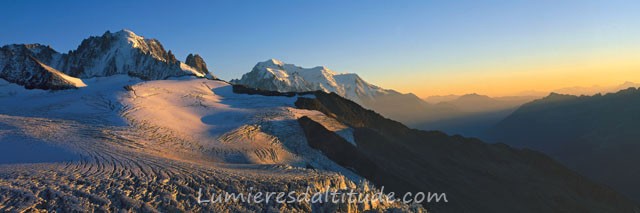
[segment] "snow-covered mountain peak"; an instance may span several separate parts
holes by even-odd
[[[48,79],[31,79],[34,72],[43,73],[34,76],[41,77],[48,77],[50,73],[54,73],[54,76],[60,76],[56,72],[49,72],[45,67],[49,67],[67,76],[83,79],[124,74],[146,80],[166,79],[170,77],[193,76],[215,78],[208,70],[203,59],[198,56],[193,56],[190,64],[183,63],[177,60],[171,51],[166,51],[158,40],[145,38],[129,30],[122,30],[115,32],[107,31],[100,36],[92,36],[83,40],[76,50],[71,51],[67,54],[61,54],[47,45],[35,44],[13,44],[0,47],[0,76],[12,83],[17,83],[29,88],[49,88],[41,85],[43,81],[48,83]],[[36,59],[38,63],[32,62],[29,57]],[[25,66],[30,69],[24,70]]]
[[[55,68],[63,70],[73,76],[84,78],[114,75],[115,74],[126,74],[145,79],[163,79],[168,77],[188,75],[205,76],[205,74],[183,64],[178,61],[171,51],[167,51],[158,40],[145,38],[129,30],[121,30],[113,33],[109,31],[105,32],[102,36],[93,36],[83,40],[77,50],[70,52],[68,63]]]
[[[146,43],[152,39],[145,39],[144,37],[140,36],[129,30],[124,29],[113,33],[112,32],[110,36],[111,36],[122,42],[123,46],[129,46],[129,45],[135,48],[142,47],[140,46],[145,46]]]
[[[152,38],[146,38],[137,34],[134,32],[130,30],[126,29],[122,29],[122,30],[115,32],[111,33],[108,31],[104,33],[106,34],[110,34],[110,36],[117,38],[120,40],[126,41],[127,43],[134,47],[138,47],[143,46],[147,43],[158,43],[160,42],[156,39]]]
[[[354,73],[345,73],[339,74],[324,66],[318,66],[311,68],[305,68],[291,64],[285,63],[276,59],[271,59],[266,61],[257,63],[254,67],[251,72],[243,75],[241,79],[232,81],[232,82],[245,85],[256,88],[284,92],[295,92],[316,91],[333,92],[342,96],[360,103],[363,101],[372,99],[376,96],[388,94],[392,92],[397,93],[397,92],[380,88],[365,81]]]
[[[329,79],[338,74],[324,66],[318,66],[311,68],[303,68],[294,64],[288,64],[276,59],[270,59],[263,62],[259,62],[254,68],[254,70],[262,71],[266,71],[265,75],[266,74],[270,74],[274,75],[282,80],[284,80],[290,76],[298,76],[318,78],[325,78]],[[269,75],[264,76],[269,78]]]
[[[111,34],[124,37],[138,38],[142,38],[143,37],[136,34],[136,33],[128,29],[123,29],[113,33]],[[107,32],[109,32],[108,30]]]
[[[276,59],[273,58],[263,62],[258,62],[263,66],[281,66],[285,64],[281,61],[277,59]]]
[[[156,39],[148,39],[136,34],[130,30],[124,29],[113,33],[106,31],[98,42],[99,43],[105,43],[103,47],[114,49],[121,51],[128,51],[131,49],[137,49],[144,53],[152,56],[156,59],[165,62],[173,62],[177,61],[170,51],[167,53],[161,43]],[[88,39],[95,38],[92,37]]]

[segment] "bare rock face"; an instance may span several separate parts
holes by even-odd
[[[204,60],[200,55],[196,54],[189,54],[186,59],[185,62],[185,64],[190,66],[194,68],[198,71],[204,74],[208,74],[209,72],[207,65]]]
[[[62,62],[56,68],[62,70],[70,75],[82,78],[86,78],[115,75],[118,74],[126,74],[148,80],[154,80],[186,75],[193,74],[181,69],[180,63],[170,51],[167,52],[159,41],[155,39],[147,39],[127,30],[123,30],[114,33],[106,32],[101,36],[93,36],[84,40],[76,50],[64,55]]]
[[[8,81],[22,85],[29,89],[48,89],[55,90],[77,88],[85,85],[80,80],[71,77],[42,63],[40,60],[47,61],[52,61],[60,57],[60,54],[48,47],[37,44],[31,45],[10,45],[0,48],[0,62],[4,62],[0,69],[0,78],[4,79]]]

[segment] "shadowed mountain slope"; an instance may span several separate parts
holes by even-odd
[[[552,94],[547,97],[524,105],[508,117],[496,125],[490,132],[490,138],[494,141],[508,143],[514,146],[530,148],[544,152],[554,157],[577,171],[600,182],[605,183],[625,193],[635,200],[640,202],[640,170],[636,163],[640,161],[640,131],[638,131],[640,118],[640,91],[634,87],[605,95],[579,96]]]
[[[400,123],[383,117],[335,94],[329,94],[317,92],[314,99],[300,97],[295,103],[297,107],[304,109],[318,110],[354,128],[355,148],[336,149],[340,147],[347,147],[346,142],[304,117],[299,119],[311,146],[321,150],[329,157],[343,166],[351,168],[357,173],[369,179],[379,186],[384,186],[389,190],[399,192],[434,192],[447,194],[448,203],[426,203],[427,208],[435,211],[456,212],[468,211],[479,212],[639,212],[638,206],[609,188],[594,183],[559,164],[545,155],[532,151],[515,149],[503,144],[487,144],[478,140],[448,135],[435,131],[421,131],[408,128]]]

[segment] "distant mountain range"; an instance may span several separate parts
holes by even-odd
[[[542,98],[550,93],[531,91],[518,96],[491,97],[484,95],[474,94],[458,95],[432,96],[423,99],[428,103],[432,105],[431,109],[440,109],[438,114],[434,116],[428,116],[429,119],[424,119],[420,122],[408,123],[413,127],[421,129],[441,130],[450,134],[458,134],[475,137],[482,138],[486,137],[490,128],[509,115],[522,105],[531,101]],[[611,86],[571,87],[554,90],[553,94],[584,95],[602,94],[614,92],[631,87],[638,87],[640,84],[628,82],[619,85]]]
[[[640,87],[640,83],[637,83],[628,81],[621,84],[615,85],[603,86],[599,85],[587,86],[580,86],[566,87],[553,90],[549,91],[544,91],[532,90],[520,92],[515,95],[520,96],[536,96],[543,97],[549,95],[550,93],[554,93],[572,95],[580,96],[581,95],[594,95],[598,93],[602,93],[602,94],[615,92],[631,87]]]
[[[412,124],[411,126],[419,129],[434,130],[440,130],[452,134],[459,134],[474,137],[483,137],[488,129],[503,119],[523,104],[538,98],[534,96],[491,97],[474,93],[460,96],[451,95],[428,98],[427,100],[439,102],[431,103],[437,108],[450,110],[440,110],[447,113],[439,113],[438,119],[431,119]]]
[[[604,94],[609,93],[613,93],[625,89],[632,87],[640,87],[640,84],[628,81],[618,85],[606,86],[602,86],[596,85],[589,87],[582,87],[580,86],[563,88],[552,91],[554,93],[572,95],[580,96],[581,95],[594,95],[599,93]]]
[[[128,75],[148,80],[165,79],[169,77],[185,76],[189,75],[214,78],[208,71],[203,59],[197,55],[191,55],[187,59],[188,65],[177,60],[170,50],[166,51],[157,39],[146,39],[128,30],[122,30],[114,33],[107,31],[101,36],[93,36],[83,40],[77,49],[66,53],[59,53],[48,46],[37,44],[21,44],[7,45],[0,48],[0,76],[7,81],[19,84],[28,88],[55,89],[75,88],[82,84],[74,83],[79,78],[83,79],[121,74]]]
[[[423,99],[425,101],[432,104],[436,104],[441,102],[445,102],[454,100],[460,97],[460,95],[455,95],[451,94],[449,95],[439,95],[429,96]]]
[[[638,131],[638,121],[640,121],[640,91],[633,87],[617,92],[603,95],[585,96],[566,95],[554,93],[542,99],[525,104],[491,129],[488,137],[491,141],[502,142],[518,147],[524,147],[545,152],[574,169],[596,180],[607,184],[625,193],[640,202],[640,168],[637,164],[640,160],[640,131]]]
[[[449,105],[457,109],[462,112],[467,113],[479,113],[486,112],[497,111],[516,108],[527,102],[531,101],[538,98],[534,96],[519,96],[497,97],[490,97],[485,95],[481,95],[474,93],[460,96],[454,99],[447,101],[443,101],[436,104],[443,106]]]

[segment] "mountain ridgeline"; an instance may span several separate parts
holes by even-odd
[[[295,104],[299,109],[317,110],[353,128],[355,146],[310,118],[304,116],[298,120],[307,138],[308,145],[319,150],[332,160],[366,178],[374,183],[398,194],[409,192],[426,192],[445,193],[449,202],[425,203],[426,208],[432,211],[451,212],[636,212],[640,211],[637,205],[609,188],[592,182],[544,155],[535,151],[515,149],[503,144],[488,144],[478,140],[459,136],[449,136],[441,132],[416,130],[382,116],[334,93],[312,92],[314,98],[299,97]],[[250,89],[243,86],[234,85],[234,93],[293,96],[295,94]]]
[[[640,201],[640,167],[636,166],[640,159],[640,149],[638,125],[640,118],[640,91],[636,88],[629,88],[615,93],[610,93],[605,95],[581,96],[565,95],[554,93],[544,98],[524,105],[517,110],[490,130],[489,139],[499,142],[503,142],[518,147],[524,147],[542,151],[561,161],[571,168],[595,180],[609,185],[626,194],[636,201]]]
[[[413,127],[419,129],[444,131],[449,134],[459,134],[471,137],[483,138],[488,130],[523,104],[538,98],[534,96],[518,96],[496,97],[491,97],[474,93],[460,96],[438,96],[425,99],[435,106],[431,108],[448,109],[447,111],[441,110],[438,116],[431,116],[435,119],[427,119],[411,125]]]
[[[152,80],[165,79],[171,77],[188,76],[213,77],[208,71],[204,62],[198,55],[188,58],[190,65],[178,61],[171,51],[167,51],[157,39],[147,39],[127,30],[122,30],[114,33],[107,31],[101,36],[92,36],[82,41],[78,48],[67,53],[60,53],[48,46],[37,44],[20,44],[6,45],[0,48],[0,77],[8,81],[22,85],[27,88],[50,89],[58,89],[77,88],[77,85],[58,80],[60,78],[78,78],[82,79],[122,74],[140,78],[146,80]],[[47,65],[50,69],[40,69],[38,64]],[[51,70],[54,70],[61,74],[56,74],[51,78]]]

